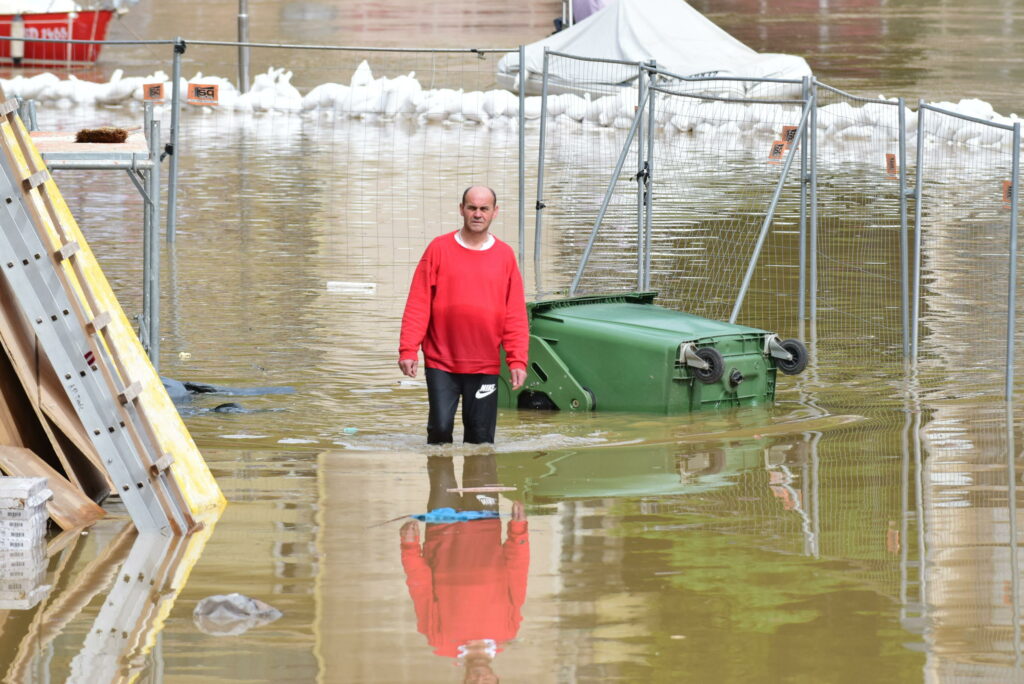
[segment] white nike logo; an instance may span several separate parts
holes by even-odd
[[[480,399],[484,398],[495,392],[496,388],[496,384],[482,384],[475,394],[475,398]]]

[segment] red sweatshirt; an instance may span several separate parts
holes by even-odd
[[[527,521],[508,521],[506,542],[501,544],[501,523],[499,519],[485,519],[442,525],[427,525],[422,555],[417,541],[401,543],[402,562],[407,576],[407,584],[416,612],[419,631],[425,636],[437,655],[457,657],[459,646],[476,639],[492,639],[500,646],[516,636],[522,619],[521,607],[525,599],[529,561],[529,549]]]
[[[529,331],[526,317],[523,285],[512,248],[496,238],[493,245],[485,250],[472,250],[457,243],[455,231],[435,238],[424,252],[414,274],[403,317],[399,350],[400,360],[415,360],[422,344],[426,367],[453,373],[496,374],[500,371],[499,346],[504,348],[510,369],[525,369],[528,355]]]

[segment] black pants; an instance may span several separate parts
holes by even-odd
[[[461,397],[462,403],[462,416],[464,431],[463,441],[467,443],[493,443],[496,425],[497,407],[497,375],[469,374],[450,373],[432,368],[425,368],[429,405],[429,412],[427,430],[429,444],[451,443],[455,414]]]
[[[450,492],[447,490],[459,487],[454,470],[454,459],[449,456],[429,456],[427,465],[430,488],[427,510],[432,511],[442,507],[450,507],[457,511],[488,510],[498,511],[497,494],[491,494],[483,496],[473,493]],[[493,454],[466,455],[463,462],[462,487],[477,487],[495,485],[498,481],[496,456]]]

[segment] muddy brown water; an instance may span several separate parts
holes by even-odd
[[[162,373],[180,379],[234,386],[292,386],[294,395],[200,397],[182,411],[230,503],[218,523],[185,548],[143,545],[113,521],[63,544],[45,567],[50,596],[32,610],[0,613],[0,671],[8,681],[281,682],[456,682],[474,667],[509,682],[1012,681],[1022,679],[1021,592],[1018,545],[1019,419],[999,398],[1000,331],[970,324],[999,306],[996,292],[956,287],[990,264],[964,250],[932,266],[924,303],[937,313],[928,332],[942,341],[917,371],[845,343],[867,330],[891,342],[892,329],[830,319],[819,338],[807,327],[786,332],[817,341],[820,352],[804,375],[780,380],[776,405],[682,416],[501,412],[495,449],[429,451],[423,446],[426,399],[423,384],[403,382],[393,359],[405,288],[424,240],[454,223],[458,188],[481,175],[509,199],[495,231],[515,241],[515,131],[468,132],[455,127],[210,116],[187,117],[178,238],[164,256]],[[803,53],[824,81],[863,94],[946,100],[981,97],[1005,114],[1019,108],[1022,10],[1014,3],[989,0],[966,9],[936,2],[850,2],[694,2],[722,26],[758,50]],[[254,41],[501,48],[548,34],[559,3],[534,1],[492,8],[404,1],[384,3],[251,2]],[[140,295],[139,199],[126,178],[63,171],[57,179],[129,314],[138,314]],[[408,543],[404,567],[399,516],[425,513],[433,484],[493,480],[516,490],[493,495],[502,518],[440,526],[417,523],[420,543],[429,539],[434,576]],[[113,29],[120,37],[232,39],[235,2],[142,2]],[[234,591],[259,599],[282,611],[280,619],[228,636],[193,618],[201,598]],[[354,59],[331,63],[294,51],[284,61],[308,84],[349,78]],[[168,67],[164,48],[131,48],[97,67],[101,76],[121,64],[133,75]],[[553,235],[543,277],[555,287],[571,278],[579,244]],[[93,116],[131,122],[135,111],[43,112],[42,121],[69,127]],[[124,568],[161,572],[158,589],[115,593]],[[475,623],[500,643],[481,642],[458,658],[458,629]],[[890,305],[891,283],[841,295]],[[233,400],[252,412],[221,414],[208,409]],[[523,501],[527,532],[511,520],[513,501]],[[230,78],[228,55],[206,67]],[[936,238],[953,241],[959,233],[952,222]],[[371,292],[338,283],[374,284]],[[262,70],[278,58],[260,55]]]

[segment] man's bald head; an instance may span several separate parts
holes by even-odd
[[[474,185],[465,189],[462,196],[461,204],[465,206],[467,198],[471,191],[478,190],[485,190],[490,193],[492,205],[497,206],[496,194],[494,190],[488,186]]]

